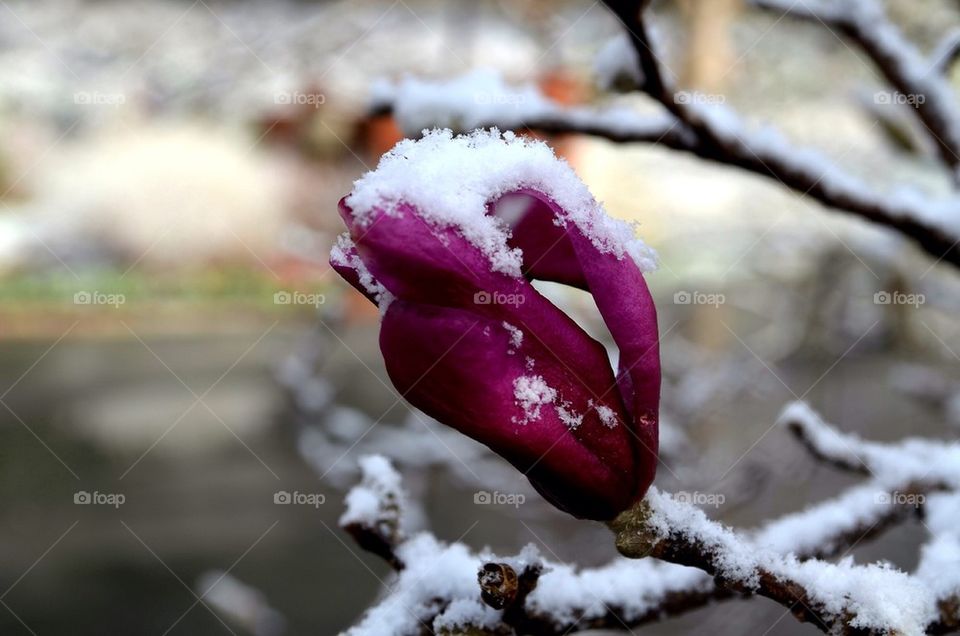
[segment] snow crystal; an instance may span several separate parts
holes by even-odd
[[[926,583],[932,590],[938,599],[946,598],[960,593],[960,494],[954,492],[933,494],[928,497],[925,508],[925,526],[932,535],[931,540],[922,547],[920,562],[917,569],[917,577]]]
[[[814,560],[802,561],[787,559],[782,567],[771,569],[803,585],[810,600],[817,602],[826,612],[835,616],[853,616],[847,623],[852,627],[902,634],[924,635],[926,626],[938,618],[939,612],[928,588],[905,573],[885,564],[855,565],[851,556],[836,564]]]
[[[527,598],[526,607],[532,613],[549,615],[559,622],[574,624],[581,620],[597,619],[605,616],[611,607],[618,607],[624,620],[631,621],[660,606],[666,596],[672,592],[708,591],[714,585],[710,577],[700,570],[649,559],[637,560],[619,559],[603,567],[577,571],[570,565],[551,565],[541,576],[536,587]]]
[[[461,633],[464,628],[485,629],[493,630],[500,626],[502,621],[502,615],[500,611],[494,609],[477,599],[459,598],[452,601],[442,613],[437,616],[433,623],[433,632],[438,634],[453,633]]]
[[[526,189],[541,193],[560,206],[558,224],[574,223],[600,252],[631,257],[642,271],[651,271],[656,265],[656,254],[636,237],[630,224],[609,216],[566,162],[556,157],[543,141],[523,139],[509,132],[494,131],[478,131],[466,136],[454,136],[450,130],[425,131],[421,140],[403,140],[381,158],[377,168],[360,178],[346,201],[360,226],[370,221],[376,209],[399,215],[403,203],[409,204],[426,220],[435,226],[456,228],[463,237],[488,257],[493,270],[517,277],[521,276],[522,252],[508,245],[510,230],[503,221],[487,213],[488,203],[510,192]]]
[[[393,298],[392,294],[373,276],[356,252],[356,247],[348,233],[339,235],[335,245],[331,248],[330,259],[333,264],[350,268],[357,272],[361,286],[373,296],[382,314],[386,310]]]
[[[359,464],[365,476],[384,490],[392,492],[399,492],[401,488],[401,476],[393,467],[388,459],[382,455],[369,455],[359,459]]]
[[[534,543],[527,543],[516,556],[510,557],[503,557],[495,555],[492,553],[481,553],[481,557],[487,562],[502,562],[511,566],[515,571],[520,572],[531,566],[542,566],[544,561],[539,549]]]
[[[396,500],[402,497],[401,477],[386,457],[379,455],[370,455],[359,458],[359,463],[362,473],[362,481],[349,492],[345,499],[346,509],[339,521],[341,526],[357,523],[372,525],[378,522],[384,511],[382,507],[392,499]]]
[[[916,573],[918,578],[926,584],[939,600],[960,594],[960,537],[954,532],[933,537],[930,541],[921,547],[920,563]]]
[[[851,5],[850,16],[860,33],[878,49],[885,63],[890,64],[896,69],[898,75],[906,79],[906,84],[925,98],[924,106],[935,111],[937,120],[945,123],[937,132],[946,137],[946,141],[951,148],[957,148],[960,143],[960,127],[954,122],[960,122],[960,117],[950,85],[945,81],[940,73],[931,73],[931,62],[887,19],[883,5],[875,0],[858,0]]]
[[[584,416],[583,414],[578,414],[572,410],[569,403],[564,403],[556,407],[558,415],[563,423],[572,431],[577,429],[582,423]]]
[[[524,417],[519,423],[525,424],[540,417],[541,406],[552,403],[557,397],[557,392],[547,384],[542,376],[535,376],[520,376],[514,380],[514,396],[518,405],[523,409]]]
[[[346,511],[340,519],[340,525],[346,525],[355,523],[364,524],[376,521],[380,512],[380,498],[377,493],[369,489],[358,487],[354,487],[345,498]]]
[[[382,636],[386,634],[419,633],[423,626],[421,621],[429,620],[436,611],[436,599],[463,598],[476,598],[478,594],[477,571],[481,564],[479,559],[463,544],[444,545],[428,534],[420,534],[405,542],[398,549],[398,556],[406,566],[391,587],[392,596],[368,611],[357,625],[345,632],[346,636]],[[468,606],[459,605],[445,620],[451,622],[463,620],[467,616]]]
[[[596,405],[596,410],[602,424],[608,428],[614,428],[618,423],[618,419],[614,410],[606,405]]]
[[[759,581],[758,572],[760,554],[755,546],[743,540],[727,528],[710,520],[700,508],[677,500],[669,494],[661,492],[655,487],[651,487],[645,500],[651,506],[651,515],[647,524],[662,538],[667,538],[673,533],[678,533],[690,540],[702,544],[705,550],[717,555],[719,572],[727,579],[738,581],[751,588],[756,587]]]
[[[505,321],[501,325],[510,333],[510,344],[511,348],[507,353],[514,354],[518,348],[522,345],[524,334],[519,328]]]

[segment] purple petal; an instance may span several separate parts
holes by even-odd
[[[524,274],[532,278],[561,282],[581,288],[592,294],[602,317],[620,351],[619,387],[625,403],[634,419],[641,463],[648,467],[646,482],[640,489],[642,494],[652,482],[655,471],[658,443],[658,422],[660,387],[659,341],[656,310],[651,295],[640,270],[632,258],[618,258],[613,254],[600,252],[575,224],[569,222],[564,228],[554,224],[554,219],[561,218],[561,211],[548,197],[529,189],[512,195],[527,197],[527,207],[513,224],[514,230],[510,244],[524,250]]]
[[[490,446],[521,469],[554,504],[578,516],[614,515],[636,496],[636,440],[603,346],[588,336],[576,323],[536,291],[528,280],[490,271],[486,257],[453,230],[433,228],[408,207],[392,213],[377,211],[362,229],[352,223],[349,208],[343,203],[340,209],[356,233],[357,250],[376,279],[399,300],[391,304],[384,317],[380,343],[391,379],[409,401],[435,418]],[[516,382],[521,378],[540,378],[558,396],[540,409],[539,418],[530,418],[516,398]],[[514,300],[509,303],[477,303],[477,294]],[[510,345],[511,327],[523,334],[520,345]],[[589,491],[588,497],[569,496],[577,489]],[[552,477],[557,469],[565,474]]]
[[[657,459],[657,426],[660,378],[656,312],[638,264],[652,261],[624,223],[608,218],[566,164],[557,160],[543,144],[529,144],[509,134],[479,133],[463,139],[436,130],[419,142],[401,142],[339,207],[353,242],[345,239],[331,257],[336,269],[384,311],[380,342],[390,377],[406,399],[427,413],[491,447],[521,470],[550,502],[576,516],[608,520],[642,496],[653,480]],[[620,370],[615,376],[603,347],[533,287],[529,279],[552,280],[589,290],[620,351]]]

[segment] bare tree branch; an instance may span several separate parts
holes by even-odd
[[[788,3],[783,0],[750,0],[756,7],[805,20],[838,32],[853,42],[873,63],[894,89],[909,100],[929,136],[937,149],[941,161],[950,168],[955,179],[960,176],[957,171],[960,166],[960,115],[954,103],[950,88],[943,83],[943,72],[936,57],[932,62],[920,54],[916,49],[885,16],[882,6],[874,0],[850,0],[827,3],[797,2]],[[957,52],[947,48],[941,55],[948,65]],[[954,49],[960,44],[954,40],[950,46]]]
[[[929,56],[931,69],[940,74],[946,76],[960,57],[960,29],[954,29],[942,38]]]
[[[400,476],[383,456],[371,455],[360,459],[362,481],[347,495],[347,508],[340,520],[340,526],[351,535],[360,547],[382,558],[395,570],[403,570],[404,564],[396,551],[406,538],[402,528],[402,504],[403,494],[400,487]]]
[[[766,597],[789,609],[799,621],[811,623],[827,634],[858,634],[923,633],[943,621],[943,616],[926,622],[925,615],[935,616],[932,594],[918,594],[918,584],[906,573],[874,565],[858,566],[842,562],[838,564],[813,560],[801,563],[793,556],[764,551],[731,530],[707,519],[702,512],[653,489],[637,507],[623,513],[610,524],[616,535],[617,546],[621,553],[632,558],[655,557],[672,563],[700,569],[712,576],[720,588]],[[881,601],[865,588],[871,584],[884,586],[885,592]],[[832,583],[824,589],[819,586],[826,579]]]
[[[755,133],[748,131],[729,110],[706,108],[679,98],[663,75],[637,2],[606,2],[622,20],[641,69],[641,88],[669,111],[661,116],[643,116],[624,110],[599,111],[583,108],[564,108],[527,89],[512,94],[484,95],[490,103],[478,109],[478,95],[460,86],[441,86],[427,82],[411,83],[392,95],[378,97],[374,105],[374,113],[394,112],[408,134],[416,134],[425,127],[444,126],[459,132],[492,127],[548,133],[580,133],[623,143],[652,143],[695,155],[700,158],[770,178],[798,194],[831,208],[842,210],[898,232],[911,239],[934,258],[960,267],[960,235],[955,228],[960,220],[960,197],[936,201],[925,197],[880,193],[821,157],[795,147],[771,132]],[[440,103],[422,99],[422,95],[443,96]],[[945,107],[926,108],[924,112],[949,113]],[[925,102],[946,100],[925,95]],[[816,15],[829,11],[821,6]],[[792,10],[801,12],[802,2]],[[497,90],[510,90],[500,85]]]
[[[702,158],[722,163],[776,179],[789,188],[833,208],[845,210],[875,223],[889,227],[911,238],[935,258],[960,266],[960,249],[957,237],[927,220],[935,215],[914,201],[892,201],[841,175],[831,166],[813,166],[809,162],[797,161],[788,147],[753,142],[724,129],[711,119],[707,111],[678,98],[663,76],[654,46],[648,34],[640,3],[617,0],[604,0],[606,4],[622,22],[636,51],[643,74],[642,90],[659,102],[692,134],[693,143],[681,148]],[[918,76],[913,66],[895,58],[887,41],[857,20],[857,34],[869,41],[872,52],[882,59],[887,70],[900,86],[925,96],[922,120],[932,134],[939,137],[942,158],[954,169],[959,161],[957,153],[960,119],[955,117],[940,85]],[[822,4],[819,11],[800,2],[789,6],[801,17],[825,15],[827,19],[838,20],[849,13]],[[783,6],[775,0],[754,0],[772,6]],[[952,205],[957,211],[952,217],[960,217],[960,205]]]
[[[664,561],[645,559],[576,572],[570,567],[530,558],[473,561],[471,576],[480,584],[466,597],[430,596],[424,624],[445,616],[448,609],[481,602],[499,613],[495,619],[487,615],[481,633],[550,636],[590,629],[625,630],[688,612],[714,602],[757,595],[771,599],[790,609],[799,619],[842,634],[881,633],[885,630],[856,630],[848,624],[864,609],[856,604],[856,590],[848,591],[854,603],[841,612],[826,607],[823,593],[811,588],[809,582],[790,577],[806,567],[834,569],[837,577],[863,573],[863,566],[833,565],[820,560],[835,557],[923,510],[926,500],[945,488],[952,492],[938,506],[940,516],[926,520],[934,535],[915,576],[880,569],[869,574],[889,578],[893,585],[913,586],[917,581],[928,587],[938,616],[923,627],[928,633],[948,633],[960,629],[960,576],[947,580],[943,572],[944,550],[955,548],[960,556],[960,538],[946,513],[960,509],[954,490],[960,485],[960,450],[926,440],[908,440],[891,444],[870,442],[836,430],[799,402],[785,408],[777,423],[793,432],[814,457],[838,468],[873,476],[867,483],[853,487],[837,497],[771,521],[752,531],[732,531],[706,519],[700,510],[674,501],[668,495],[657,493],[613,524],[621,550],[631,556],[653,556]],[[625,603],[614,597],[599,597],[594,580],[619,580],[638,596]],[[425,542],[436,550],[437,563],[444,562],[458,544],[445,548],[422,536],[395,546],[392,553],[431,555],[419,546],[407,550],[406,542]],[[557,588],[582,591],[559,606],[552,592]],[[385,495],[385,504],[377,510],[395,511],[396,496]],[[415,569],[434,571],[439,565],[429,562],[411,562]],[[359,489],[370,491],[371,481],[366,472]],[[398,492],[398,484],[378,489],[379,493]],[[402,570],[400,577],[419,576]],[[383,536],[374,523],[373,535]],[[390,512],[387,519],[403,516]]]

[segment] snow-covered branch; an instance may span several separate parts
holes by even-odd
[[[944,50],[936,52],[932,60],[921,54],[886,17],[882,5],[876,0],[846,0],[841,2],[821,3],[787,2],[783,0],[751,0],[754,6],[775,12],[778,16],[787,15],[810,21],[816,25],[836,31],[849,39],[871,60],[890,85],[913,106],[928,135],[938,151],[941,161],[953,171],[955,178],[960,178],[960,112],[955,105],[952,92],[938,67],[942,58],[948,66],[957,53],[956,36],[946,41]]]
[[[634,1],[604,0],[606,4],[622,22],[638,58],[643,80],[641,89],[663,105],[692,136],[693,144],[683,149],[700,157],[773,178],[788,187],[829,207],[850,212],[875,223],[891,228],[911,238],[935,258],[960,266],[960,199],[954,197],[941,201],[930,201],[916,194],[882,194],[845,175],[834,166],[783,143],[779,135],[764,137],[746,134],[734,116],[723,108],[710,108],[678,98],[661,71],[656,44],[650,37],[642,8],[646,3]],[[816,4],[794,3],[787,6],[808,14],[856,23],[858,32],[867,33],[875,55],[883,57],[886,71],[896,78],[894,85],[918,91],[925,103],[921,119],[934,135],[944,134],[939,144],[943,160],[955,171],[959,159],[955,149],[960,147],[960,122],[942,78],[925,77],[923,65],[914,50],[895,29],[882,23],[882,13],[848,10],[831,3]],[[900,45],[907,47],[902,57],[897,56]],[[856,6],[866,5],[869,0],[854,0]],[[777,0],[755,0],[778,6]],[[846,17],[855,13],[856,19]]]
[[[397,553],[397,549],[404,539],[401,479],[388,460],[381,455],[370,455],[359,459],[363,480],[347,494],[346,509],[340,519],[340,526],[349,533],[362,548],[379,556],[388,562],[396,570],[404,568],[404,563]]]
[[[617,546],[623,554],[635,558],[651,556],[677,564],[698,568],[711,575],[723,587],[772,599],[790,610],[799,620],[812,623],[826,633],[837,634],[923,634],[929,625],[940,620],[935,597],[926,586],[905,573],[883,565],[855,565],[850,557],[836,564],[813,559],[801,561],[791,554],[785,555],[760,547],[721,524],[709,520],[702,511],[653,488],[639,507],[625,513],[611,524],[617,535]]]
[[[940,575],[946,565],[960,558],[960,536],[956,532],[960,503],[955,492],[960,488],[960,448],[926,439],[908,439],[892,444],[869,442],[829,426],[807,406],[796,402],[785,409],[778,422],[792,430],[816,457],[842,469],[872,475],[871,482],[854,488],[836,499],[772,523],[752,536],[739,534],[707,518],[704,513],[658,491],[652,491],[640,506],[623,514],[612,524],[620,551],[632,557],[653,556],[677,564],[696,567],[713,576],[719,586],[770,598],[791,609],[800,620],[810,621],[828,633],[943,633],[959,627],[960,577]],[[852,545],[909,513],[911,508],[917,512],[933,503],[927,513],[932,539],[926,546],[915,577],[883,565],[856,566],[850,558],[835,564],[799,556],[804,554],[829,557],[840,544]]]
[[[546,133],[577,133],[600,137],[617,142],[636,142],[661,143],[670,147],[682,148],[692,143],[692,138],[683,139],[684,131],[672,117],[664,114],[642,115],[628,108],[614,108],[603,110],[581,107],[567,107],[553,102],[532,85],[511,86],[497,72],[487,69],[477,69],[460,77],[438,81],[407,77],[395,84],[382,82],[374,87],[370,111],[374,114],[391,113],[406,135],[415,136],[425,129],[437,127],[449,128],[458,133],[468,133],[478,128],[497,128],[509,130],[534,130]]]
[[[459,133],[484,128],[584,134],[622,143],[652,143],[694,155],[700,158],[770,178],[793,191],[833,209],[842,210],[894,230],[914,240],[933,257],[960,266],[960,196],[933,199],[907,188],[881,193],[814,151],[795,147],[775,130],[749,130],[735,113],[722,106],[708,106],[679,99],[662,78],[655,53],[638,17],[631,17],[629,25],[639,66],[644,70],[629,77],[668,111],[660,114],[642,114],[627,108],[600,109],[562,106],[545,97],[533,86],[511,86],[490,70],[480,70],[445,82],[407,78],[395,84],[382,83],[374,90],[373,113],[391,112],[407,135],[418,135],[424,128],[447,127]],[[615,81],[612,76],[623,76],[622,68],[604,61],[605,81]],[[623,51],[623,39],[610,49]]]
[[[925,509],[925,525],[931,536],[927,543],[921,548],[920,559],[915,575],[934,591],[942,616],[932,630],[944,633],[960,630],[960,494],[954,492],[932,495],[927,502]]]
[[[931,68],[942,75],[946,76],[960,57],[960,29],[954,29],[945,35],[933,50],[929,56]]]
[[[712,519],[685,498],[651,488],[641,501],[609,523],[622,557],[604,566],[586,569],[545,559],[530,545],[511,557],[472,549],[460,542],[446,543],[428,532],[408,533],[404,527],[404,496],[398,474],[383,456],[362,458],[362,483],[349,493],[341,524],[363,548],[383,558],[394,568],[383,596],[348,633],[353,636],[389,634],[564,634],[589,629],[628,629],[728,599],[759,596],[770,599],[828,634],[900,634],[947,633],[960,627],[960,531],[960,451],[957,446],[916,437],[893,443],[872,442],[834,428],[803,403],[787,406],[778,420],[818,462],[862,476],[862,482],[829,499],[749,529],[732,529]],[[444,127],[460,132],[492,127],[553,133],[583,133],[620,142],[654,143],[772,179],[804,196],[887,227],[913,239],[932,256],[960,267],[960,194],[937,202],[913,193],[880,193],[812,152],[796,149],[775,131],[750,131],[732,111],[680,98],[663,71],[643,14],[647,1],[604,0],[625,26],[623,37],[605,49],[596,69],[607,88],[635,87],[655,100],[653,115],[629,110],[561,106],[531,86],[510,86],[494,73],[481,70],[451,81],[406,80],[376,87],[373,111],[393,114],[407,134],[416,135],[425,128]],[[947,40],[933,59],[921,56],[887,20],[874,1],[786,3],[777,0],[752,0],[755,5],[835,28],[860,46],[896,92],[913,95],[917,114],[937,146],[940,160],[956,175],[960,166],[960,119],[939,63],[957,57],[958,43]],[[887,563],[857,564],[849,551],[912,516],[921,520],[929,532],[916,572],[905,572]],[[430,178],[408,191],[425,192],[433,188],[436,170],[423,169]],[[319,436],[302,445],[310,456],[327,446]],[[422,157],[403,154],[399,175]],[[610,512],[611,516],[641,496],[634,493]],[[446,132],[428,132],[424,140],[453,138]],[[367,434],[361,426],[350,451]],[[496,161],[484,160],[479,174]],[[339,430],[341,443],[353,436]]]
[[[468,627],[487,634],[559,634],[598,628],[623,630],[690,611],[713,602],[753,595],[765,596],[793,610],[796,616],[832,633],[946,633],[960,628],[960,578],[943,572],[960,558],[960,499],[960,448],[916,438],[888,444],[872,442],[836,430],[802,403],[787,405],[777,423],[794,433],[815,457],[842,469],[870,475],[870,479],[835,498],[769,522],[754,530],[734,531],[708,519],[701,510],[654,489],[639,507],[612,523],[621,551],[633,557],[652,556],[657,559],[617,560],[605,566],[580,570],[543,559],[530,545],[514,558],[473,552],[461,544],[446,545],[424,532],[394,545],[401,570],[387,597],[350,632],[355,636],[377,633],[390,620],[410,628],[390,633],[417,633],[426,626],[435,633],[448,633]],[[923,511],[932,537],[924,547],[917,572],[911,575],[884,565],[855,565],[850,557],[833,564],[822,560],[844,555],[850,548]],[[375,526],[381,510],[397,511],[394,502],[402,501],[397,478],[389,477],[390,488],[372,487],[369,466],[357,494],[349,494],[347,520],[366,519],[366,526]],[[419,581],[427,572],[442,572],[450,579]],[[372,474],[396,475],[388,466],[378,465]],[[380,506],[369,503],[378,491],[385,500]]]
[[[923,438],[908,438],[896,443],[880,443],[867,441],[854,434],[840,432],[822,420],[817,414],[804,404],[798,402],[790,405],[782,412],[779,422],[795,433],[815,456],[843,469],[869,474],[879,480],[935,484],[943,488],[960,490],[960,448],[957,444]]]

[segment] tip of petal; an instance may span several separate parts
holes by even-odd
[[[366,266],[357,252],[356,247],[349,235],[345,233],[338,236],[337,241],[331,249],[329,262],[333,268],[359,291],[366,296],[384,312],[393,298],[392,294],[376,279]]]

